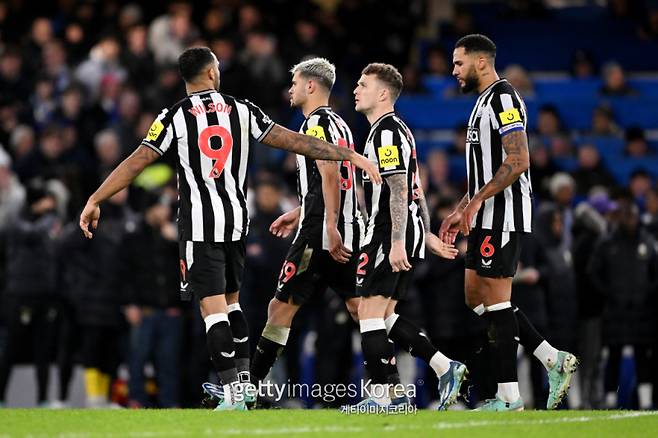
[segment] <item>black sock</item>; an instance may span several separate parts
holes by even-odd
[[[544,339],[538,332],[521,309],[515,306],[514,305],[514,310],[518,324],[519,330],[519,342],[531,355],[535,350],[544,340]]]
[[[211,360],[218,374],[220,381],[224,384],[238,383],[238,379],[234,356],[235,352],[231,329],[227,321],[220,321],[212,325],[207,333],[207,342]]]
[[[239,308],[234,310],[229,310],[228,317],[232,333],[235,346],[235,362],[239,377],[241,382],[249,382],[249,349],[249,335],[247,322],[243,312]]]
[[[514,382],[518,381],[516,357],[518,344],[518,324],[513,309],[510,307],[493,311],[487,311],[484,315],[488,322],[488,331],[489,347],[491,354],[493,365],[493,373],[497,383],[501,383]]]
[[[286,346],[261,336],[259,340],[255,351],[251,361],[251,368],[250,370],[252,383],[256,385],[266,377],[278,357]]]
[[[432,357],[438,350],[434,347],[426,336],[422,333],[420,329],[411,322],[402,316],[398,316],[394,324],[391,328],[388,334],[389,338],[395,342],[400,347],[404,349],[414,356],[420,358],[428,364]]]
[[[391,385],[396,385],[401,383],[401,382],[396,362],[395,349],[394,344],[392,340],[388,339],[389,349],[389,357],[388,364],[386,369],[387,377],[387,383]]]
[[[392,356],[392,343],[390,345],[385,328],[360,333],[362,336],[362,349],[366,368],[374,384],[383,384],[388,383],[388,375],[389,367]]]

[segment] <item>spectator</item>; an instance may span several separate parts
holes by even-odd
[[[0,146],[0,233],[4,232],[10,224],[14,223],[22,209],[25,201],[26,194],[25,189],[11,169],[11,158],[7,152]]]
[[[276,120],[283,94],[275,90],[282,91],[286,78],[286,70],[276,51],[277,41],[274,35],[264,33],[259,31],[248,33],[245,49],[241,55],[241,60],[248,70],[250,81],[251,97],[267,113]]]
[[[611,188],[615,182],[612,176],[602,164],[598,149],[593,144],[583,144],[578,150],[578,166],[572,174],[576,182],[577,195],[586,195],[594,186],[603,186],[607,188]]]
[[[566,248],[571,248],[572,240],[573,210],[573,201],[575,193],[575,181],[568,173],[559,172],[552,176],[549,186],[551,197],[556,207],[556,210],[561,214],[560,221],[560,226],[562,234],[561,244]]]
[[[629,189],[631,194],[640,208],[644,208],[645,197],[651,188],[653,184],[651,175],[644,169],[640,168],[632,172],[629,181]]]
[[[592,126],[591,135],[599,137],[621,137],[621,130],[615,122],[612,110],[612,108],[606,105],[599,105],[594,109],[592,117]]]
[[[436,195],[440,198],[447,197],[451,198],[457,196],[454,189],[449,182],[450,174],[449,169],[450,171],[448,156],[443,149],[432,149],[428,152],[426,161],[428,169],[428,175],[429,193]]]
[[[658,257],[656,253],[656,243],[650,235],[639,226],[639,212],[631,199],[624,199],[619,201],[618,215],[619,227],[610,233],[595,246],[593,253],[598,256],[591,258],[588,270],[590,275],[590,280],[598,292],[605,297],[603,317],[603,339],[610,352],[605,377],[606,405],[610,408],[617,408],[617,390],[623,347],[632,346],[635,359],[635,369],[639,390],[639,404],[641,409],[649,409],[652,403],[650,386],[652,369],[649,352],[656,335],[656,320],[655,316],[656,302],[655,291],[658,286]]]
[[[506,79],[507,79],[510,84],[525,98],[533,97],[535,93],[534,90],[534,86],[528,72],[521,66],[517,64],[511,64],[506,67],[501,76]]]
[[[428,89],[424,85],[421,79],[420,74],[417,68],[412,64],[408,64],[403,68],[402,72],[404,87],[403,94],[408,95],[424,95],[428,94]]]
[[[307,17],[304,17],[297,20],[294,24],[294,32],[283,47],[285,51],[283,55],[288,65],[293,65],[299,62],[304,58],[310,56],[329,57],[330,55],[327,38],[321,38],[318,24]]]
[[[157,17],[150,25],[148,33],[148,41],[149,47],[153,54],[156,62],[160,65],[164,65],[177,62],[178,57],[189,44],[198,37],[198,31],[191,21],[192,9],[192,4],[185,1],[176,0],[170,3],[168,13]]]
[[[22,346],[29,345],[36,368],[38,389],[37,400],[40,406],[46,406],[49,375],[49,367],[51,355],[53,351],[57,312],[55,302],[57,270],[56,271],[55,240],[62,226],[56,212],[57,201],[53,194],[47,192],[43,181],[33,181],[28,188],[26,199],[26,206],[19,219],[10,225],[6,232],[7,257],[6,282],[3,304],[2,308],[7,326],[7,337],[4,354],[0,355],[0,405],[4,405],[8,380],[14,363]]]
[[[123,294],[122,278],[118,276],[118,253],[121,242],[127,231],[136,227],[134,215],[126,205],[128,190],[122,190],[112,197],[103,207],[103,220],[96,229],[93,240],[85,239],[80,233],[76,222],[69,225],[63,233],[60,248],[61,253],[67,254],[66,262],[62,266],[65,285],[75,304],[78,322],[81,326],[83,363],[85,370],[86,407],[109,407],[110,382],[116,374],[117,367],[121,360],[119,344],[123,319],[120,309],[126,298]]]
[[[212,41],[211,48],[218,58],[220,63],[221,76],[220,81],[220,88],[223,92],[232,95],[241,96],[249,93],[249,80],[247,71],[245,67],[237,57],[236,55],[234,42],[229,38],[225,37],[221,37]]]
[[[125,67],[127,71],[129,82],[137,89],[143,89],[152,83],[155,70],[154,57],[147,44],[147,30],[144,25],[138,24],[129,28],[126,35],[126,45],[123,49],[121,55],[121,62]]]
[[[130,370],[129,393],[132,407],[150,407],[145,388],[144,367],[152,357],[155,368],[158,390],[158,406],[162,408],[170,408],[179,406],[178,382],[179,378],[179,352],[181,343],[182,315],[179,296],[179,271],[176,264],[178,257],[177,229],[171,219],[171,207],[156,194],[148,194],[143,217],[133,229],[129,229],[120,246],[119,266],[124,282],[127,305],[124,309],[125,316],[131,327],[129,360]]]
[[[578,49],[572,54],[570,65],[570,71],[573,78],[582,80],[585,79],[590,79],[594,77],[596,72],[596,68],[594,59],[591,53],[584,49]]]
[[[544,104],[539,109],[537,121],[537,133],[543,137],[552,137],[558,135],[564,131],[558,110],[556,107],[550,104]]]
[[[20,51],[14,48],[8,47],[0,55],[0,93],[7,101],[26,102],[31,92],[31,85],[26,74],[23,64],[23,59]]]
[[[627,96],[638,95],[637,91],[628,85],[626,81],[625,73],[620,64],[613,62],[609,62],[603,66],[602,75],[603,85],[600,90],[600,94],[607,96]]]
[[[465,157],[466,144],[467,130],[467,124],[460,124],[455,128],[454,133],[454,141],[452,145],[448,150],[450,157],[457,157],[461,158]]]
[[[448,60],[445,50],[440,45],[434,45],[427,49],[426,64],[427,62],[425,74],[432,77],[439,78],[451,78],[451,64]]]
[[[65,48],[61,41],[53,40],[43,45],[42,58],[42,62],[45,72],[46,77],[51,81],[54,87],[55,94],[58,96],[68,87],[72,79],[72,75],[67,63],[67,53]]]
[[[205,40],[210,41],[221,36],[224,30],[225,31],[229,24],[230,19],[226,10],[219,7],[212,7],[206,13],[203,22],[202,34]]]
[[[549,187],[552,176],[559,171],[552,158],[549,154],[546,146],[531,139],[530,158],[532,171],[531,174],[531,180],[534,193],[537,194],[540,200],[549,200],[551,197]]]
[[[651,155],[652,151],[650,150],[645,137],[644,131],[638,127],[631,127],[626,130],[625,136],[626,144],[624,150],[625,155],[635,158],[642,158]]]
[[[87,90],[93,98],[99,97],[103,80],[112,80],[120,82],[126,78],[126,71],[120,63],[120,47],[118,39],[109,33],[101,39],[91,50],[88,59],[82,62],[77,68],[75,74],[77,80],[85,86]]]
[[[98,162],[98,175],[100,175],[100,181],[104,180],[109,174],[118,164],[121,160],[122,156],[122,150],[118,135],[112,130],[108,129],[100,132],[96,135],[94,142],[95,149]]]

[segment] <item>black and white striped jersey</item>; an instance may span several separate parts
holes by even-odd
[[[391,235],[390,189],[387,183],[387,177],[396,174],[402,174],[406,175],[408,189],[408,211],[406,241],[407,252],[410,257],[424,258],[425,251],[424,238],[424,228],[420,211],[419,194],[420,180],[419,180],[415,140],[410,130],[406,125],[393,111],[379,118],[371,127],[363,154],[371,161],[378,164],[380,173],[385,181],[382,185],[372,184],[365,172],[362,173],[368,219],[364,241],[364,245],[380,240],[390,243]]]
[[[247,208],[247,173],[250,138],[260,141],[266,136],[274,125],[273,121],[250,101],[237,99],[210,89],[191,94],[170,108],[162,111],[153,123],[142,143],[162,155],[173,145],[177,150],[177,164],[179,199],[178,221],[179,239],[183,241],[228,242],[240,240],[247,235],[249,219]]]
[[[323,249],[328,249],[328,242],[326,230],[326,217],[321,175],[314,159],[297,154],[297,177],[298,193],[301,205],[299,234],[308,229],[314,229],[322,223]],[[359,238],[358,234],[364,227],[358,226],[362,221],[357,200],[355,186],[355,167],[349,161],[345,161],[340,164],[340,199],[338,224],[338,229],[343,239],[343,243],[349,250],[358,250],[352,246],[358,246]],[[328,106],[322,106],[311,112],[302,125],[299,132],[304,134],[313,136],[339,146],[354,149],[353,137],[350,129],[343,119]]]
[[[525,105],[519,93],[503,78],[495,82],[480,94],[469,118],[466,145],[466,157],[468,180],[468,191],[470,199],[486,184],[492,179],[507,155],[503,148],[502,141],[503,136],[514,131],[525,131],[527,124],[527,114]],[[515,232],[532,232],[532,190],[529,168],[515,182],[493,197],[486,200],[483,204],[475,219],[474,227],[479,228]]]

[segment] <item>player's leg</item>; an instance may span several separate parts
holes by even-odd
[[[194,295],[199,299],[200,311],[205,324],[207,344],[210,355],[211,361],[223,385],[224,397],[217,410],[245,410],[244,395],[238,377],[235,359],[235,345],[233,341],[233,336],[228,317],[228,305],[225,294],[227,286],[227,266],[233,256],[231,252],[231,247],[224,243],[182,242],[181,247],[181,261],[186,266],[183,272],[187,272],[187,277],[183,280],[188,280]]]
[[[492,368],[498,387],[496,399],[506,404],[505,408],[513,408],[522,409],[523,405],[518,388],[517,367],[516,358],[518,346],[518,324],[510,302],[511,296],[511,278],[491,278],[481,277],[479,280],[485,295],[484,302],[486,310],[484,316],[487,320],[488,328],[489,347],[494,362]]]
[[[276,297],[270,301],[268,308],[268,319],[264,329],[258,342],[257,347],[252,359],[251,370],[251,377],[252,381],[255,385],[264,380],[274,364],[285,348],[287,343],[293,318],[300,306],[293,303],[290,297],[289,302],[283,301]]]
[[[424,332],[411,321],[395,312],[398,300],[391,299],[386,310],[385,323],[389,338],[397,345],[406,350],[414,356],[422,359],[433,369],[439,380],[439,410],[443,410],[456,401],[462,383],[467,373],[465,365],[459,362],[451,360],[435,347]]]
[[[235,361],[239,379],[242,384],[250,382],[250,369],[249,358],[250,354],[249,341],[249,332],[247,320],[240,306],[239,297],[239,289],[243,278],[246,249],[244,241],[240,241],[232,242],[224,245],[227,251],[226,274],[226,298],[229,322],[233,336],[233,340],[235,345]]]

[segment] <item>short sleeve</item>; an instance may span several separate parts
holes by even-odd
[[[275,124],[258,106],[247,100],[243,101],[248,108],[250,120],[250,134],[255,140],[260,141],[266,136]]]
[[[374,136],[374,146],[380,173],[382,176],[386,176],[399,173],[406,173],[406,163],[408,160],[408,147],[405,146],[401,137],[398,132],[386,129],[383,129]]]
[[[492,97],[491,105],[495,122],[493,127],[498,130],[499,134],[504,135],[511,132],[519,130],[525,130],[525,113],[522,103],[515,94],[503,92]]]
[[[319,139],[337,145],[338,139],[333,130],[328,116],[319,115],[315,115],[310,117],[305,127],[304,134],[315,137]]]
[[[173,125],[173,114],[165,108],[151,125],[146,136],[141,143],[156,151],[159,155],[163,155],[169,148],[174,138]]]

